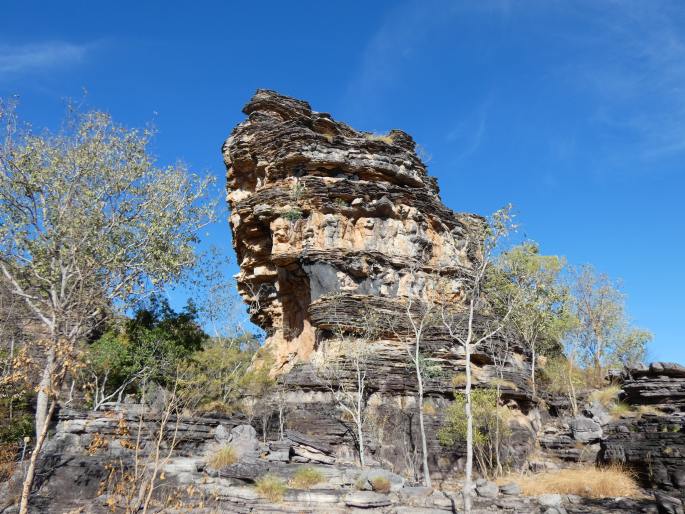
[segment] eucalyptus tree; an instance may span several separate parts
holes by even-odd
[[[74,350],[115,310],[124,309],[137,299],[153,290],[178,279],[195,263],[199,229],[212,219],[214,207],[207,194],[211,180],[199,178],[182,165],[158,167],[149,152],[152,130],[129,130],[115,123],[108,114],[98,111],[83,113],[71,108],[60,131],[37,133],[17,121],[16,111],[11,104],[3,103],[0,108],[0,271],[13,295],[22,300],[41,329],[45,355],[38,391],[36,414],[36,440],[23,492],[21,511],[26,512],[36,459],[46,435],[64,377],[73,361]]]
[[[474,436],[473,389],[472,353],[477,346],[494,338],[504,329],[516,304],[515,291],[506,291],[500,302],[503,307],[499,312],[493,308],[488,293],[488,277],[494,266],[497,252],[516,228],[510,205],[497,211],[487,220],[483,220],[479,227],[470,231],[466,244],[475,258],[467,277],[463,281],[463,300],[457,308],[450,302],[440,302],[439,309],[442,324],[455,345],[463,350],[465,363],[464,412],[466,423],[465,430],[466,450],[465,477],[463,489],[464,505],[465,512],[471,513],[473,481]],[[451,242],[457,247],[459,243],[455,240]]]
[[[580,363],[593,369],[598,380],[603,369],[608,366],[634,365],[644,360],[647,344],[653,337],[649,331],[634,327],[630,322],[626,309],[626,297],[617,283],[604,273],[599,273],[591,266],[585,265],[570,269],[573,314],[578,318],[578,326],[570,335],[569,339],[577,350]]]
[[[538,355],[561,353],[563,337],[573,328],[575,319],[570,310],[568,289],[561,281],[561,274],[565,264],[563,258],[540,254],[538,245],[533,242],[525,242],[504,252],[497,258],[488,278],[489,295],[496,310],[506,312],[510,307],[509,299],[515,299],[515,304],[509,316],[509,321],[521,341],[531,351],[531,380],[534,396],[536,393],[536,369]],[[502,302],[502,297],[508,300]]]

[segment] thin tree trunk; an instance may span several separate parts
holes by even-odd
[[[424,408],[423,401],[424,395],[422,375],[420,370],[419,351],[419,345],[417,341],[415,360],[415,366],[417,377],[419,422],[422,450],[422,463],[424,478],[424,485],[427,487],[432,487],[432,484],[428,462],[428,453],[424,419]]]
[[[465,413],[467,422],[466,445],[467,449],[465,470],[464,491],[464,513],[470,514],[472,505],[472,496],[473,466],[473,422],[471,397],[472,381],[471,356],[470,339],[465,346],[466,367],[465,370],[466,377],[465,392]]]
[[[39,388],[37,396],[35,419],[36,441],[38,440],[46,421],[48,409],[49,394],[52,384],[52,379],[55,356],[55,348],[56,344],[54,340],[47,355],[47,356],[42,378],[39,384]]]
[[[532,353],[531,372],[532,390],[533,398],[537,397],[536,390],[536,349],[534,343],[531,347]]]
[[[358,359],[356,363],[357,373],[357,401],[356,410],[358,435],[358,439],[360,460],[360,464],[363,469],[365,466],[365,453],[364,448],[363,425],[363,409],[364,387],[365,385]]]
[[[28,469],[24,479],[19,514],[28,514],[28,506],[30,494],[33,484],[37,459],[48,432],[49,424],[55,409],[57,402],[56,400],[52,400],[49,408],[43,419],[43,423],[30,459]]]

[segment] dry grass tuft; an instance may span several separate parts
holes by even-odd
[[[631,408],[628,404],[622,402],[618,402],[611,407],[609,411],[612,416],[616,418],[623,416],[628,416],[636,414]]]
[[[599,403],[606,408],[613,404],[617,402],[618,396],[621,390],[619,386],[613,385],[608,387],[591,392],[590,399],[591,401],[595,401]]]
[[[661,410],[651,405],[641,405],[637,407],[637,413],[641,415],[662,415],[663,413]]]
[[[257,480],[255,484],[256,489],[259,494],[270,501],[274,502],[278,502],[282,501],[285,492],[287,488],[285,483],[278,477],[270,474],[266,474]]]
[[[550,493],[571,494],[589,498],[627,497],[632,498],[641,498],[643,493],[635,481],[633,473],[625,469],[618,467],[597,468],[593,467],[581,467],[512,478],[521,488],[524,494],[530,496],[537,496]]]
[[[374,133],[367,133],[369,134],[364,134],[364,137],[368,140],[375,141],[379,141],[383,142],[387,144],[392,144],[394,143],[394,139],[389,135],[378,134]]]
[[[233,447],[226,445],[228,446],[224,446],[208,459],[207,464],[209,467],[218,470],[236,463],[238,459],[237,454]]]
[[[376,477],[370,480],[371,485],[374,491],[381,493],[389,493],[391,489],[391,483],[387,478],[383,477]]]
[[[324,477],[322,473],[311,466],[307,466],[298,469],[290,481],[290,486],[299,489],[309,489],[313,486],[323,481]]]

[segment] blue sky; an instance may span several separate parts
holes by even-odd
[[[111,112],[117,121],[133,127],[153,122],[159,130],[154,149],[162,164],[182,159],[199,172],[225,176],[219,147],[234,125],[244,118],[240,110],[257,87],[270,88],[308,100],[316,110],[325,111],[359,129],[380,131],[398,127],[412,134],[430,156],[429,171],[438,178],[444,203],[456,210],[487,214],[511,201],[519,214],[523,234],[540,242],[544,253],[565,255],[571,263],[590,263],[622,281],[634,322],[655,332],[650,358],[685,362],[685,339],[681,325],[685,292],[683,205],[685,190],[685,3],[661,1],[448,0],[315,2],[160,2],[44,2],[7,0],[0,21],[0,96],[20,95],[20,114],[36,127],[55,127],[64,113],[64,98],[81,98],[85,88],[87,105]],[[211,228],[206,239],[227,249],[231,239],[224,221]]]

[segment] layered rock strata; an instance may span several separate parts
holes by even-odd
[[[329,349],[342,340],[368,346],[367,417],[380,420],[368,438],[376,456],[399,467],[406,467],[407,454],[417,455],[416,380],[407,350],[412,328],[408,308],[420,311],[423,305],[439,301],[458,311],[478,256],[477,248],[486,222],[480,215],[455,213],[441,203],[437,185],[416,153],[416,145],[410,135],[395,129],[384,136],[358,131],[324,113],[313,111],[308,103],[260,89],[242,111],[249,117],[233,130],[223,147],[233,241],[239,265],[238,288],[250,309],[251,319],[268,333],[265,347],[273,358],[272,369],[289,391],[288,427],[315,434],[331,444],[340,444],[350,433],[349,424],[343,423],[314,363],[334,359]],[[435,435],[453,391],[452,377],[464,371],[464,353],[440,322],[427,325],[421,339],[421,354],[431,372],[425,376],[425,393],[436,409],[427,421],[434,467],[452,468],[460,454],[444,455]],[[527,352],[513,338],[503,335],[474,349],[475,377],[479,383],[499,382],[506,399],[525,411],[532,405]],[[521,415],[515,452],[525,454],[532,444],[533,432],[528,420]],[[487,316],[477,316],[476,329],[488,324]]]

